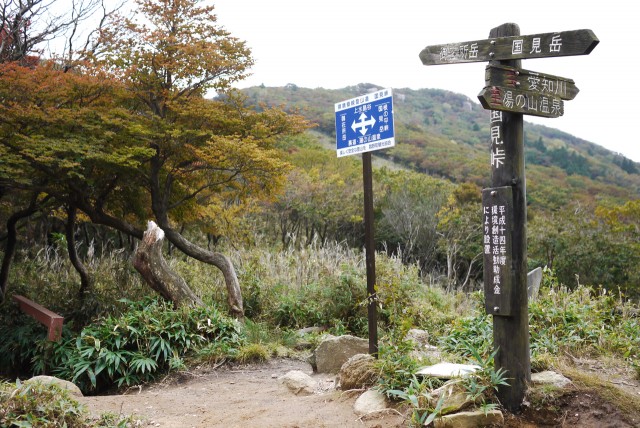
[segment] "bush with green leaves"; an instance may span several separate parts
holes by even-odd
[[[22,384],[18,380],[17,384],[5,383],[0,384],[0,426],[7,427],[11,426],[22,427],[38,426],[43,427],[82,427],[86,414],[86,410],[70,397],[67,391],[55,385],[45,385],[37,383]]]
[[[239,347],[242,340],[242,329],[238,322],[222,314],[214,307],[175,308],[161,299],[148,299],[140,302],[126,302],[129,308],[122,315],[105,317],[85,327],[77,336],[66,335],[60,343],[39,342],[34,357],[34,372],[42,372],[47,366],[54,375],[74,382],[85,392],[94,392],[113,386],[134,385],[152,380],[156,374],[183,367],[185,357],[209,343],[224,344],[228,347]]]
[[[96,419],[91,418],[89,411],[70,395],[68,391],[55,384],[50,384],[34,382],[24,383],[17,381],[16,383],[0,382],[0,427],[29,427],[52,428],[66,427],[71,428],[98,428],[102,427],[125,428],[134,426],[135,422],[131,416],[104,414]]]
[[[414,347],[412,342],[406,340],[402,337],[391,335],[382,337],[379,344],[378,355],[375,365],[379,373],[377,389],[391,397],[390,391],[401,390],[410,385],[415,372],[418,368],[418,363],[410,354]]]
[[[442,393],[436,401],[432,395],[433,391],[443,385],[443,381],[434,377],[424,376],[419,379],[416,375],[415,365],[408,355],[407,350],[412,349],[404,342],[403,346],[399,348],[387,347],[383,359],[378,363],[382,369],[381,381],[378,386],[387,396],[402,400],[410,406],[412,413],[410,422],[412,426],[427,426],[437,417],[447,410],[442,407],[447,394]],[[466,392],[469,402],[477,403],[482,410],[487,411],[494,409],[499,405],[495,394],[499,386],[508,385],[505,371],[501,368],[495,370],[494,365],[494,358],[498,351],[494,351],[487,356],[482,356],[481,351],[463,339],[459,339],[456,343],[458,352],[466,357],[471,362],[479,366],[478,370],[465,376],[450,380],[445,384],[458,383]],[[480,340],[479,344],[484,347],[484,343]]]
[[[542,291],[538,299],[529,304],[531,348],[533,358],[547,354],[556,355],[563,352],[587,355],[606,355],[626,360],[632,365],[640,363],[640,320],[638,316],[638,306],[630,300],[625,300],[618,294],[614,294],[602,288],[594,288],[581,285],[572,290],[559,284],[554,279]],[[552,272],[546,272],[553,278]]]

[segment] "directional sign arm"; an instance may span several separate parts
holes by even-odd
[[[514,89],[496,86],[485,87],[482,92],[478,95],[478,99],[485,109],[492,110],[496,110],[552,118],[559,117],[564,114],[564,103],[559,97],[527,91],[522,91]]]
[[[517,68],[494,64],[491,64],[486,67],[485,76],[485,86],[499,86],[558,97],[564,100],[573,100],[579,91],[572,79]]]
[[[428,46],[421,51],[420,58],[424,65],[432,65],[500,60],[510,60],[530,58],[538,58],[581,55],[588,55],[600,41],[591,30],[584,29],[551,33],[545,33],[530,35],[501,37],[457,43]]]

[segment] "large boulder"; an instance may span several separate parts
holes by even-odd
[[[341,336],[328,336],[319,344],[310,360],[311,364],[318,373],[338,373],[345,362],[354,355],[368,353],[368,340],[349,335]]]
[[[375,384],[379,377],[379,372],[375,367],[375,363],[376,359],[370,354],[356,354],[345,362],[341,367],[339,376],[341,389],[346,390],[367,388]]]
[[[84,397],[79,387],[71,382],[54,377],[50,376],[41,375],[39,376],[35,376],[23,382],[26,384],[32,383],[51,384],[58,386],[60,388],[68,391],[70,395],[78,397]]]

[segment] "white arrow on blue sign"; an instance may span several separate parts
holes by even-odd
[[[392,90],[388,88],[337,103],[335,105],[336,137],[336,144],[337,156],[340,157],[372,151],[391,147],[395,145],[393,118],[393,109]]]

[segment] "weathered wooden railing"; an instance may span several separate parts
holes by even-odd
[[[53,341],[58,341],[61,337],[64,317],[53,312],[39,304],[32,301],[24,296],[18,295],[14,295],[13,298],[18,303],[21,310],[25,313],[31,316],[46,327],[48,328],[48,340]]]

